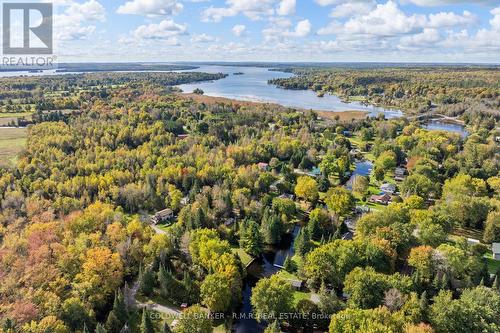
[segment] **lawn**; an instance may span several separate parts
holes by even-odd
[[[299,301],[304,300],[309,300],[311,299],[311,295],[312,293],[310,292],[294,291],[293,298],[294,305],[295,303],[296,305]]]
[[[239,257],[243,265],[246,267],[254,260],[254,258],[245,252],[243,249],[234,247],[232,250],[234,254],[235,252]]]
[[[18,153],[25,147],[26,143],[27,130],[24,128],[0,128],[0,165],[7,165],[15,163]]]
[[[489,273],[492,274],[496,274],[500,269],[500,261],[493,259],[492,254],[493,253],[489,252],[488,253],[484,255],[488,268]]]
[[[0,118],[14,118],[23,117],[27,117],[31,116],[32,112],[11,112],[13,113],[5,112],[1,112],[0,114]]]

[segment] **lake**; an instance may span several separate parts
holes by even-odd
[[[331,111],[335,112],[356,110],[359,111],[367,111],[372,117],[382,113],[388,118],[402,117],[402,111],[388,109],[374,106],[366,106],[358,102],[345,103],[341,101],[339,97],[332,95],[326,95],[323,97],[318,97],[315,92],[308,90],[290,90],[279,88],[274,85],[268,84],[268,80],[278,78],[286,78],[294,76],[295,74],[276,71],[271,71],[267,68],[256,67],[232,66],[223,66],[203,65],[198,68],[190,71],[195,71],[213,73],[225,73],[229,76],[220,80],[181,85],[179,87],[185,92],[191,92],[197,88],[202,89],[205,95],[247,101],[274,103],[289,107],[307,109],[312,109],[322,111]],[[234,75],[234,73],[244,73],[239,75]]]
[[[337,112],[355,110],[368,112],[371,117],[382,113],[388,118],[397,118],[403,115],[402,111],[353,102],[347,103],[341,101],[339,97],[327,94],[322,97],[318,97],[315,92],[308,90],[287,90],[268,84],[268,80],[278,78],[286,78],[294,76],[294,74],[277,71],[271,71],[267,68],[259,67],[202,65],[195,69],[182,71],[186,72],[193,71],[212,73],[226,73],[228,77],[218,80],[177,86],[185,92],[191,92],[197,88],[202,89],[205,95],[247,101],[274,103],[289,107]],[[463,137],[468,136],[462,125],[445,123],[437,121],[432,121],[423,127],[432,130],[442,130],[460,133]],[[32,76],[80,74],[76,72],[57,73],[54,69],[41,72],[0,72],[0,77]]]

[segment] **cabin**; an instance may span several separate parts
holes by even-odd
[[[394,179],[397,181],[403,181],[406,177],[406,169],[402,167],[396,167],[394,173]]]
[[[387,205],[392,202],[392,198],[389,194],[385,193],[381,195],[372,195],[369,200],[369,201],[373,203],[377,203]]]
[[[382,192],[391,194],[395,193],[396,189],[396,186],[393,184],[387,183],[385,183],[381,185],[380,189]]]
[[[180,205],[182,206],[186,206],[189,202],[189,198],[190,197],[187,196],[183,197],[180,201]]]
[[[492,255],[493,259],[500,261],[500,243],[493,243],[492,246]]]
[[[155,213],[155,214],[152,218],[153,223],[156,224],[165,222],[171,220],[174,216],[173,212],[171,209],[167,208],[167,209],[162,210]]]
[[[260,162],[257,164],[260,170],[264,171],[268,171],[269,167],[269,164],[268,163]]]

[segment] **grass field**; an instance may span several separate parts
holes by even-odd
[[[245,267],[249,265],[254,259],[253,257],[246,253],[243,249],[239,248],[233,248],[232,251],[238,255],[242,263]]]
[[[8,165],[14,163],[19,152],[25,147],[26,143],[27,130],[24,128],[0,128],[0,165]]]

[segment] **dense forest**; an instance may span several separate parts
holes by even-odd
[[[433,111],[453,116],[465,114],[473,114],[478,110],[498,115],[500,106],[498,99],[500,88],[500,67],[478,67],[450,66],[442,67],[434,66],[416,67],[347,68],[291,68],[282,70],[293,72],[298,75],[291,78],[270,80],[269,82],[285,89],[309,89],[317,92],[319,96],[329,93],[338,95],[347,100],[361,101],[373,104],[403,109],[408,113],[422,113]]]
[[[17,106],[44,114],[47,109],[59,116],[32,118],[25,147],[13,165],[0,168],[0,323],[4,332],[109,332],[229,332],[237,323],[251,266],[259,263],[269,250],[285,241],[298,228],[293,241],[293,252],[274,275],[259,276],[250,298],[254,318],[270,332],[292,331],[419,333],[500,332],[500,264],[492,256],[492,243],[500,242],[500,187],[498,151],[499,72],[470,70],[471,79],[460,79],[454,70],[432,72],[377,69],[374,74],[361,71],[315,71],[278,83],[283,86],[368,97],[370,102],[417,107],[456,98],[456,103],[483,103],[496,111],[479,108],[463,117],[469,136],[423,129],[418,122],[405,118],[388,120],[381,116],[348,122],[320,117],[315,113],[255,104],[200,103],[175,91],[171,86],[181,83],[222,78],[222,74],[184,73],[106,73],[0,80],[0,98],[4,106]],[[366,175],[352,175],[359,162],[369,161],[374,169]],[[413,78],[420,77],[418,90]]]

